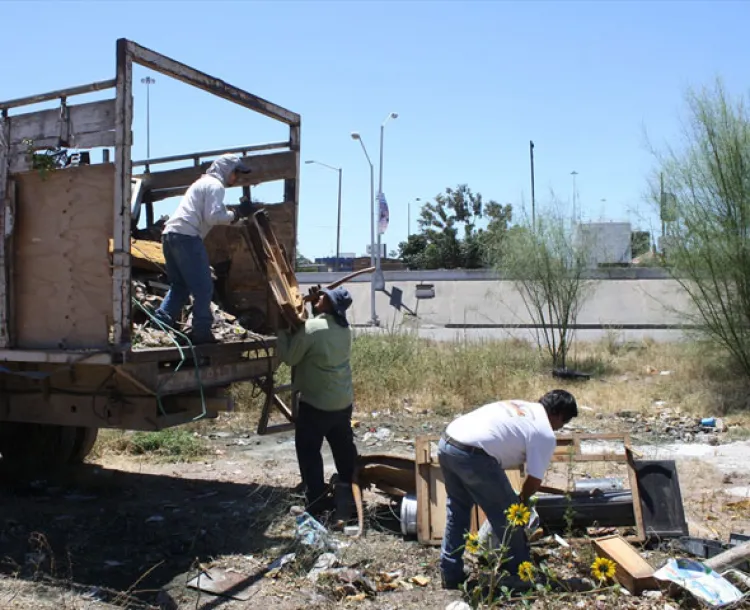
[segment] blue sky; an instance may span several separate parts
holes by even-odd
[[[383,240],[391,250],[407,236],[407,203],[430,198],[448,186],[465,183],[488,199],[511,204],[519,211],[530,202],[528,140],[535,141],[537,202],[542,205],[553,189],[566,204],[572,196],[572,170],[577,170],[578,197],[584,219],[627,220],[647,230],[659,226],[644,198],[646,177],[653,164],[644,134],[658,144],[678,135],[684,88],[709,84],[720,75],[731,93],[747,91],[747,25],[750,21],[750,2],[581,2],[279,1],[271,2],[1,2],[0,21],[5,24],[0,42],[0,98],[5,99],[114,77],[115,39],[124,36],[302,114],[302,158],[343,167],[342,252],[363,252],[369,240],[369,170],[359,145],[349,134],[359,130],[377,169],[380,122],[393,110],[400,116],[386,127],[384,185],[391,212],[391,225]],[[286,139],[284,126],[156,74],[151,99],[151,151],[153,157]],[[316,165],[302,165],[299,248],[308,257],[335,253],[337,174]],[[145,157],[145,93],[139,80],[149,72],[137,68],[134,158]],[[281,200],[280,184],[258,187],[256,195],[270,201]],[[412,229],[416,229],[417,205],[412,205]],[[170,213],[174,200],[158,212]]]

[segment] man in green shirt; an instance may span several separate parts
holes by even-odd
[[[346,288],[321,289],[314,310],[318,315],[306,321],[304,327],[293,334],[282,330],[277,338],[280,361],[294,367],[293,390],[301,392],[295,434],[295,445],[301,476],[305,489],[308,513],[319,515],[330,507],[321,452],[324,438],[329,442],[338,475],[338,483],[335,491],[338,520],[348,520],[351,502],[351,484],[357,456],[351,424],[353,396],[353,388],[350,361],[352,339],[345,313],[353,301]]]

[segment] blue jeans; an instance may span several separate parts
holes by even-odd
[[[463,578],[465,535],[469,530],[473,505],[479,505],[486,515],[495,533],[502,542],[507,524],[506,509],[519,500],[500,464],[488,455],[472,454],[451,445],[440,439],[438,456],[444,479],[447,498],[446,525],[441,551],[440,566],[444,580],[450,583],[461,582]],[[519,563],[530,560],[530,553],[523,528],[515,528],[506,543],[508,549],[503,567],[516,577]]]
[[[162,304],[155,314],[160,320],[173,327],[183,308],[188,302],[191,294],[193,298],[192,326],[194,338],[203,338],[210,337],[213,318],[210,307],[213,294],[213,285],[207,251],[200,237],[171,233],[167,233],[162,236],[163,251],[166,263],[166,269],[170,288]]]

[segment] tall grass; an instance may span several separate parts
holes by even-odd
[[[750,408],[746,384],[720,351],[702,342],[658,343],[648,340],[625,343],[614,330],[597,343],[578,343],[570,355],[569,367],[592,374],[589,382],[566,382],[552,377],[550,360],[531,343],[518,340],[467,341],[458,333],[454,341],[440,342],[421,339],[414,333],[400,332],[355,334],[351,361],[355,394],[355,409],[358,413],[389,410],[396,415],[408,406],[410,412],[426,410],[439,416],[448,416],[494,400],[513,398],[534,400],[553,388],[564,388],[574,393],[580,404],[593,406],[598,413],[622,410],[653,411],[658,400],[685,413],[724,414]],[[243,384],[233,389],[237,410],[256,415],[262,403],[260,396],[251,397],[251,385]],[[280,367],[279,378],[289,379],[288,367]]]

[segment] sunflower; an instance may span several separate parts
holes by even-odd
[[[518,575],[522,581],[527,582],[533,581],[535,569],[532,563],[528,561],[524,561],[519,565],[518,570]]]
[[[597,557],[591,566],[591,573],[594,578],[600,581],[604,581],[614,577],[616,569],[616,563],[608,558],[601,557]]]
[[[510,525],[520,527],[528,524],[531,514],[529,509],[523,503],[518,503],[510,506],[506,512],[507,520]]]
[[[468,552],[475,554],[479,551],[480,546],[478,534],[471,534],[471,533],[466,536],[466,540],[465,547]]]

